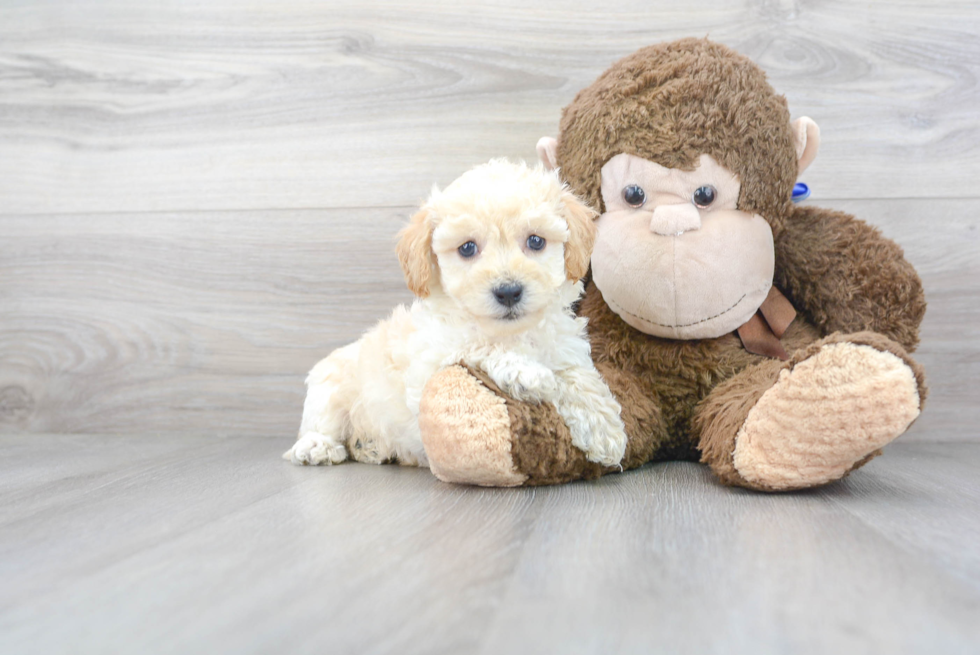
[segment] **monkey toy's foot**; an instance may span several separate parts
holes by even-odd
[[[880,448],[902,434],[919,414],[922,400],[916,373],[905,358],[872,346],[844,341],[824,344],[808,356],[779,371],[777,379],[749,411],[736,435],[732,463],[739,476],[755,487],[771,490],[788,490],[816,486],[839,479],[877,454]]]
[[[519,486],[528,478],[516,469],[511,448],[511,424],[504,398],[485,386],[463,366],[451,366],[437,373],[428,383],[423,395],[419,419],[423,442],[432,472],[442,481],[485,486]]]
[[[420,408],[419,425],[430,469],[441,480],[455,483],[499,487],[547,485],[592,478],[622,469],[589,461],[583,451],[575,446],[570,432],[552,403],[532,403],[519,401],[505,395],[482,370],[456,365],[442,370],[430,379],[424,390]],[[635,455],[623,465],[627,468],[638,466],[645,461]]]

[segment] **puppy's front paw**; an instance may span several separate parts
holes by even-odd
[[[328,436],[310,431],[301,436],[289,451],[283,454],[283,458],[297,465],[313,465],[334,464],[342,462],[347,459],[347,452],[344,445]]]
[[[585,453],[588,460],[610,467],[620,466],[625,453],[628,440],[620,413],[620,406],[611,396],[603,397],[580,388],[574,402],[560,402],[556,407],[570,431],[572,444]]]
[[[509,367],[493,373],[488,372],[493,380],[503,391],[516,400],[534,402],[550,402],[557,396],[557,381],[553,372],[546,367],[536,364],[527,364],[519,366]]]
[[[597,433],[588,436],[582,448],[588,460],[610,467],[619,466],[625,454],[627,442],[627,437],[621,425],[600,425],[596,426]],[[573,434],[573,444],[575,439]]]

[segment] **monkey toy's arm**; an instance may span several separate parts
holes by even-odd
[[[874,228],[846,213],[814,207],[796,207],[775,241],[776,263],[775,283],[790,299],[823,333],[873,331],[887,335],[912,352],[919,341],[918,331],[926,306],[921,281],[915,270],[905,259],[901,248]]]

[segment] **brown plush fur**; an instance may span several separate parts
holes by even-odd
[[[723,483],[744,486],[746,481],[740,476],[733,464],[733,455],[736,435],[749,413],[764,393],[775,384],[781,371],[785,368],[785,362],[769,359],[758,363],[719,385],[711,397],[702,402],[692,427],[701,444],[701,461],[709,465]]]
[[[919,343],[918,328],[925,314],[926,304],[920,279],[912,266],[905,260],[903,251],[897,244],[882,236],[879,230],[845,213],[814,207],[797,207],[791,214],[786,228],[776,240],[776,273],[774,282],[800,311],[824,333],[869,330],[881,333],[895,340],[911,353]]]
[[[895,354],[912,367],[922,400],[926,397],[922,370],[905,352],[914,349],[925,307],[921,283],[899,248],[875,229],[847,214],[813,207],[797,208],[790,199],[798,168],[785,99],[774,92],[757,65],[725,47],[705,40],[686,39],[642,49],[613,65],[591,86],[579,93],[563,113],[557,153],[558,163],[573,191],[602,209],[599,170],[614,154],[629,153],[668,167],[691,170],[704,152],[737,174],[742,184],[737,208],[762,215],[773,226],[776,254],[775,282],[800,313],[781,340],[791,359],[783,363],[746,352],[734,333],[715,339],[681,341],[652,337],[629,326],[608,307],[596,285],[589,282],[579,312],[587,317],[595,364],[622,405],[629,444],[622,468],[634,468],[652,460],[699,459],[709,464],[724,483],[769,490],[765,484],[751,484],[739,476],[731,461],[736,435],[753,405],[773,384],[780,371],[813,355],[824,342],[850,341]],[[512,449],[516,470],[528,476],[528,484],[556,483],[610,472],[586,461],[571,445],[568,433],[551,407],[529,405],[506,399],[513,437]],[[871,453],[855,464],[855,469],[875,455]]]

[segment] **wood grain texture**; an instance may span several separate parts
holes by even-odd
[[[666,3],[630,0],[610,6],[592,1],[521,3],[511,0],[480,2],[208,2],[129,3],[109,0],[81,3],[58,1],[3,3],[0,13],[0,213],[12,214],[392,206],[413,205],[433,182],[448,183],[463,170],[494,156],[533,158],[536,140],[556,130],[560,108],[615,60],[646,44],[679,37],[708,35],[751,56],[766,69],[797,115],[811,115],[823,128],[823,152],[806,177],[832,198],[977,197],[980,88],[980,5],[972,0],[937,3],[915,0],[876,3],[775,1]]]
[[[292,434],[298,426],[305,373],[318,360],[387,315],[396,304],[410,299],[394,254],[394,235],[409,211],[381,209],[239,213],[0,217],[0,229],[7,237],[0,246],[0,412],[0,430],[67,432],[171,431],[214,432],[221,434]]]
[[[980,444],[898,444],[846,481],[807,493],[768,495],[718,487],[700,464],[672,463],[555,488],[490,490],[441,484],[425,470],[352,464],[328,468],[294,467],[276,458],[284,443],[263,438],[163,437],[149,441],[139,434],[111,437],[34,435],[8,436],[0,442],[0,652],[9,653],[73,652],[289,653],[825,653],[829,652],[974,653],[980,644],[980,565],[976,545],[980,530]]]
[[[284,436],[295,432],[302,404],[304,373],[331,350],[352,341],[397,304],[410,300],[393,252],[394,234],[413,208],[400,209],[27,216],[0,216],[0,304],[0,432],[199,433]],[[926,367],[932,392],[926,412],[905,439],[980,440],[980,405],[975,394],[980,380],[980,200],[823,201],[868,220],[903,245],[924,279],[929,304],[918,357]]]

